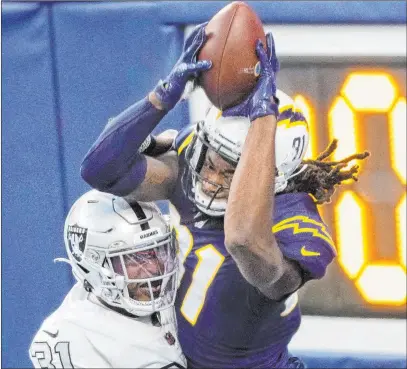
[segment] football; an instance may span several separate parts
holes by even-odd
[[[205,29],[207,40],[198,55],[198,60],[212,60],[212,69],[201,74],[199,82],[211,102],[221,110],[235,105],[242,101],[252,90],[255,85],[260,72],[260,68],[255,50],[255,43],[257,39],[261,39],[266,49],[266,39],[262,23],[256,13],[244,2],[236,1],[224,7],[210,20]]]

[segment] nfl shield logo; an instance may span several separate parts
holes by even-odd
[[[174,336],[170,333],[172,332],[167,332],[164,337],[165,337],[166,341],[167,339],[168,344],[172,346],[173,345],[174,345],[176,341]]]
[[[78,227],[76,224],[72,226],[68,225],[67,238],[70,250],[72,254],[77,261],[81,261],[82,260],[85,247],[86,243],[87,233],[87,228]]]

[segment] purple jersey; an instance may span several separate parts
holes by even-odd
[[[180,245],[183,268],[181,268],[181,279],[176,301],[179,340],[190,367],[216,367],[229,368],[244,367],[271,368],[286,367],[289,357],[287,346],[300,324],[301,316],[296,292],[281,301],[270,300],[244,279],[233,259],[226,250],[224,242],[223,219],[200,217],[195,205],[183,193],[180,181],[185,164],[184,154],[193,134],[192,128],[188,127],[179,134],[175,142],[175,148],[179,154],[180,177],[171,201],[180,216],[180,225],[176,229]],[[312,198],[304,193],[276,195],[273,232],[285,257],[296,261],[302,270],[304,283],[308,280],[323,277],[327,266],[336,255],[332,240],[328,233]]]

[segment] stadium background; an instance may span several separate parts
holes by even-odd
[[[28,348],[31,339],[43,319],[57,307],[73,282],[67,266],[52,263],[53,259],[64,254],[62,235],[64,217],[75,199],[89,188],[78,175],[81,159],[108,119],[147,93],[157,81],[168,73],[180,54],[184,37],[190,25],[206,21],[228,2],[223,1],[177,2],[150,2],[86,3],[2,3],[2,367],[30,367]],[[285,1],[265,2],[252,1],[251,5],[270,29],[274,31],[282,68],[279,78],[279,87],[297,98],[310,120],[312,153],[320,152],[333,136],[340,137],[340,157],[358,150],[369,149],[373,154],[359,183],[335,195],[332,205],[321,209],[339,247],[339,258],[323,281],[307,286],[301,294],[303,312],[315,316],[307,317],[291,348],[304,356],[310,367],[405,367],[406,259],[405,229],[406,81],[406,5],[404,1],[354,2]],[[157,131],[169,128],[179,129],[190,121],[200,118],[205,105],[198,91],[190,104],[183,102],[167,115]],[[329,316],[351,316],[338,321]]]

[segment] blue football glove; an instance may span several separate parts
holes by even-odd
[[[181,97],[188,81],[198,77],[199,73],[210,69],[212,65],[212,62],[206,60],[196,61],[198,52],[205,42],[206,40],[205,27],[207,23],[204,23],[197,26],[185,41],[183,52],[179,59],[169,74],[164,80],[160,80],[154,91],[165,110],[169,110],[174,107]]]
[[[266,35],[267,45],[267,53],[264,49],[261,40],[257,40],[256,45],[256,52],[260,62],[260,66],[261,70],[259,79],[255,87],[248,97],[241,103],[224,111],[222,115],[226,117],[231,116],[247,116],[252,121],[260,117],[269,115],[273,115],[278,119],[278,104],[279,102],[276,96],[277,87],[276,86],[276,75],[279,69],[279,63],[276,54],[274,40],[271,32]]]

